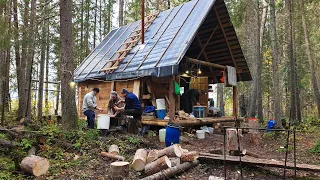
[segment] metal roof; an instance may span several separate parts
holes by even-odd
[[[75,81],[79,82],[91,79],[101,79],[112,80],[137,78],[147,76],[153,76],[160,77],[172,75],[178,75],[179,68],[179,64],[185,55],[195,58],[202,58],[209,62],[217,63],[234,66],[241,70],[238,80],[251,80],[251,76],[233,27],[230,20],[225,4],[223,0],[194,0],[160,13],[145,33],[145,44],[141,46],[141,41],[126,55],[125,59],[121,62],[116,70],[111,73],[107,74],[101,71],[106,65],[112,56],[124,42],[131,32],[140,28],[140,21],[112,30],[96,48],[90,54],[75,71],[74,76]],[[211,67],[209,72],[217,78],[221,74],[213,72]],[[201,49],[197,41],[200,41],[206,47]],[[215,58],[215,51],[219,52],[219,58]],[[225,40],[214,39],[215,36]],[[203,56],[207,51],[208,55]],[[215,45],[215,41],[220,43]],[[222,60],[224,56],[226,60]],[[210,58],[211,53],[213,58]]]

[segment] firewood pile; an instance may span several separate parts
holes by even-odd
[[[126,162],[124,157],[119,154],[120,153],[119,149],[117,145],[110,146],[109,151],[100,153],[102,156],[115,161],[111,163],[111,173],[112,178],[120,179],[124,179],[129,177],[129,165],[135,172],[143,172],[147,176],[142,179],[145,180],[151,180],[164,179],[184,172],[189,169],[198,165],[199,161],[197,160],[199,156],[199,152],[195,151],[190,151],[181,148],[180,144],[174,144],[174,145],[158,150],[154,149],[152,150],[140,149],[136,150],[135,154],[131,163],[130,162]]]
[[[186,113],[183,111],[178,111],[178,119],[181,120],[191,120],[195,118],[190,117],[190,114]]]

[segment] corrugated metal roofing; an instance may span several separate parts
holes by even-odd
[[[106,65],[108,61],[126,39],[131,32],[140,28],[140,21],[138,21],[111,31],[105,38],[82,63],[76,70],[74,74],[75,80],[77,82],[84,81],[90,79],[97,79],[102,78],[108,80],[127,79],[148,76],[155,76],[159,77],[173,75],[178,75],[179,64],[182,59],[193,42],[198,31],[213,7],[215,0],[194,0],[169,10],[160,13],[145,33],[145,44],[141,47],[141,41],[128,53],[125,59],[121,62],[116,70],[107,75],[101,71]]]

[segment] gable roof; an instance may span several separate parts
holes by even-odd
[[[209,62],[217,63],[236,67],[241,70],[238,75],[238,80],[246,81],[251,79],[250,72],[244,57],[234,29],[230,21],[227,9],[223,0],[194,0],[171,9],[161,12],[149,27],[145,33],[145,44],[141,46],[141,39],[138,43],[126,56],[124,60],[120,62],[117,69],[111,73],[107,74],[101,71],[106,65],[110,59],[116,59],[114,54],[130,35],[132,31],[140,29],[140,21],[112,30],[74,72],[74,81],[79,82],[91,79],[101,79],[112,80],[137,78],[147,76],[153,76],[160,77],[172,75],[178,75],[179,68],[179,64],[185,55],[194,58],[200,58]],[[220,73],[213,72],[212,68],[206,70],[216,79],[219,79]]]

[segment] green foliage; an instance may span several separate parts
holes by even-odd
[[[320,140],[318,140],[315,146],[310,149],[309,151],[313,153],[319,153],[320,155]]]
[[[27,139],[23,138],[25,139],[22,139],[20,143],[20,147],[24,150],[28,150],[32,147],[35,142],[34,140]]]
[[[141,141],[139,137],[129,136],[128,138],[128,142],[135,145],[140,143]]]
[[[0,133],[0,139],[7,139],[7,135],[5,134]]]
[[[309,117],[305,119],[297,126],[297,130],[299,130],[310,133],[318,132],[319,130],[320,123],[320,119],[313,117]]]

